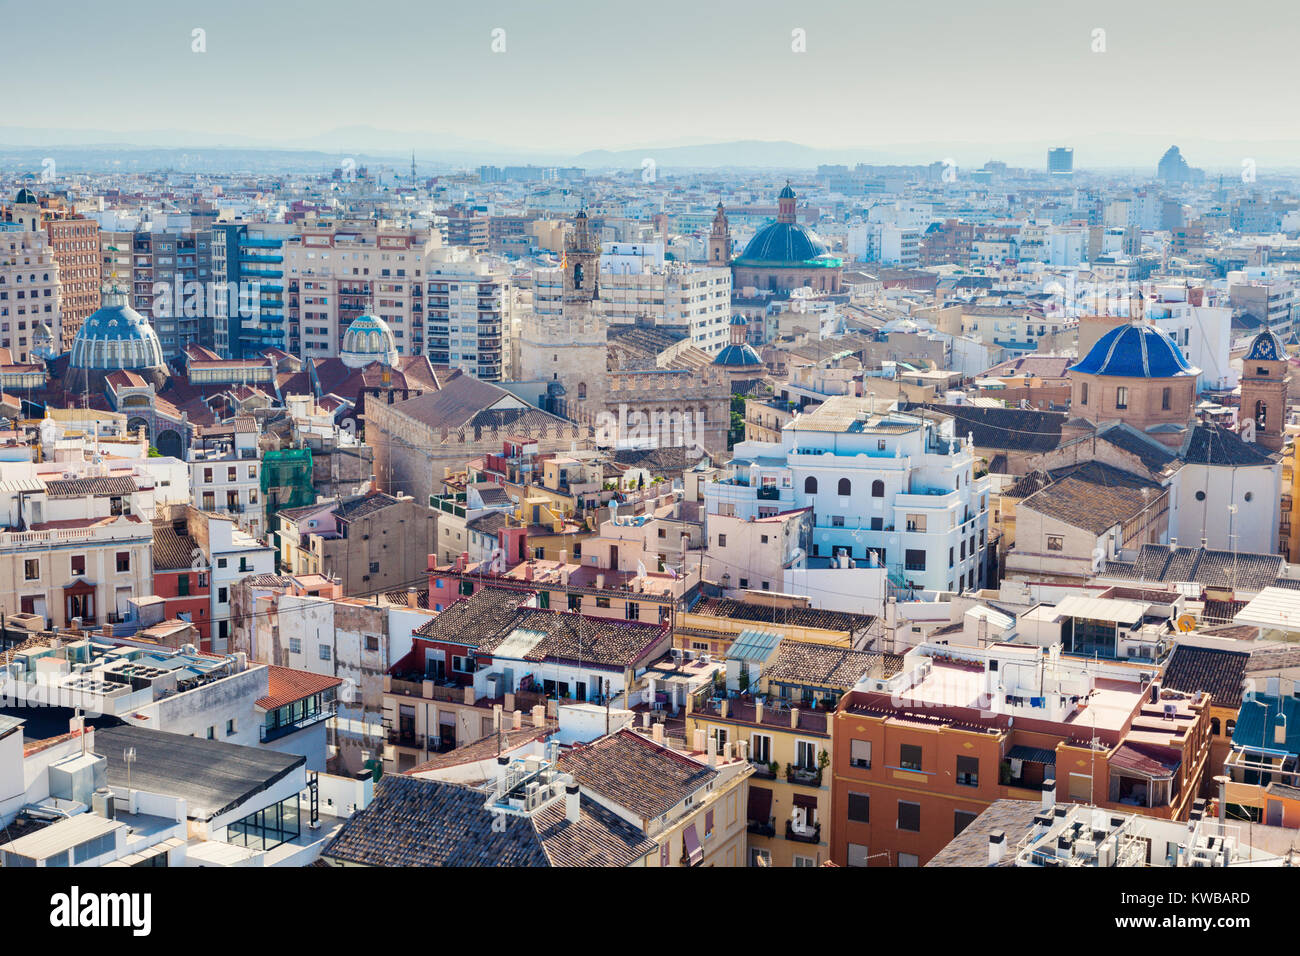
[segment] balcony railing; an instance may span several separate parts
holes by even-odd
[[[821,824],[817,823],[809,827],[805,825],[801,830],[795,831],[792,821],[786,820],[785,836],[787,840],[798,842],[815,844],[821,842],[820,832]]]
[[[766,823],[760,821],[752,820],[748,822],[747,829],[748,833],[760,836],[771,837],[775,836],[776,831],[774,818],[770,818]]]
[[[282,738],[298,731],[330,719],[335,716],[335,710],[331,708],[326,708],[314,714],[301,718],[296,721],[272,727],[261,725],[259,729],[259,738],[263,743]]]
[[[818,769],[811,769],[794,766],[788,766],[786,774],[787,782],[806,786],[817,787],[822,786],[822,771]]]

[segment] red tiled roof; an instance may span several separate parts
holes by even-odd
[[[314,695],[342,684],[341,679],[268,664],[268,696],[262,698],[257,701],[257,706],[265,710],[273,710]]]

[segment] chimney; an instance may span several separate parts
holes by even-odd
[[[728,717],[729,711],[729,701],[725,698],[720,701],[720,715],[724,718]]]
[[[707,751],[708,763],[710,767],[716,767],[718,760],[717,737],[709,737],[707,741]]]
[[[110,622],[106,622],[102,627],[103,635],[107,638],[113,638],[113,631],[114,625]]]
[[[1044,810],[1049,810],[1054,807],[1056,800],[1056,782],[1054,778],[1049,777],[1044,780],[1041,801]]]
[[[652,739],[654,743],[663,746],[665,741],[664,732],[664,724],[661,722],[655,722],[652,728]]]
[[[648,710],[642,713],[642,729],[648,729],[650,725],[651,714]]]
[[[531,711],[532,715],[533,726],[540,728],[545,726],[546,708],[540,704],[534,706]]]
[[[790,715],[790,727],[797,730],[799,723],[799,716],[800,712],[799,708],[791,708]]]
[[[1284,713],[1279,712],[1274,721],[1274,743],[1280,746],[1285,746],[1287,742],[1287,726],[1286,717]]]
[[[1006,851],[1006,835],[1004,830],[998,830],[989,833],[989,864],[995,866],[1001,863]]]
[[[530,562],[524,566],[524,580],[530,582],[534,580],[534,565]]]
[[[575,824],[580,823],[580,786],[575,783],[566,786],[565,790],[566,796],[566,818],[568,822]]]
[[[763,723],[764,709],[764,702],[760,700],[755,702],[755,722],[759,724]]]
[[[705,729],[695,729],[693,737],[693,749],[697,752],[705,752],[707,735]]]
[[[503,726],[503,708],[501,704],[495,704],[493,708],[493,720],[494,730],[499,732]]]
[[[508,772],[509,757],[500,754],[497,758],[497,763],[498,787],[504,793]]]
[[[408,608],[414,609],[418,608],[417,591],[415,587],[409,587],[407,591],[407,604]]]

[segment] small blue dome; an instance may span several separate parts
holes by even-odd
[[[1286,360],[1288,354],[1284,345],[1278,336],[1270,330],[1266,328],[1255,337],[1245,357],[1245,361],[1267,361]]]
[[[89,316],[78,329],[72,345],[70,363],[71,368],[98,370],[166,368],[159,341],[147,319],[127,305],[127,296],[116,287],[102,295],[102,306]]]
[[[748,326],[748,320],[743,315],[737,314],[732,316],[729,324],[732,326]]]
[[[730,344],[723,348],[713,362],[714,365],[732,367],[763,366],[763,361],[756,351],[748,344]]]
[[[788,181],[785,186],[778,195],[778,199],[791,199],[796,198],[796,194],[791,187]]]
[[[1199,375],[1199,370],[1190,365],[1177,346],[1167,334],[1152,325],[1130,323],[1111,330],[1101,337],[1083,360],[1070,367],[1067,371],[1088,374],[1133,378],[1167,378]]]

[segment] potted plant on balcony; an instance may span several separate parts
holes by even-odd
[[[829,752],[823,748],[820,753],[818,759],[818,765],[819,771],[818,775],[820,784],[820,777],[830,762]]]
[[[774,780],[779,775],[780,765],[778,761],[773,761],[768,764],[768,768]]]

